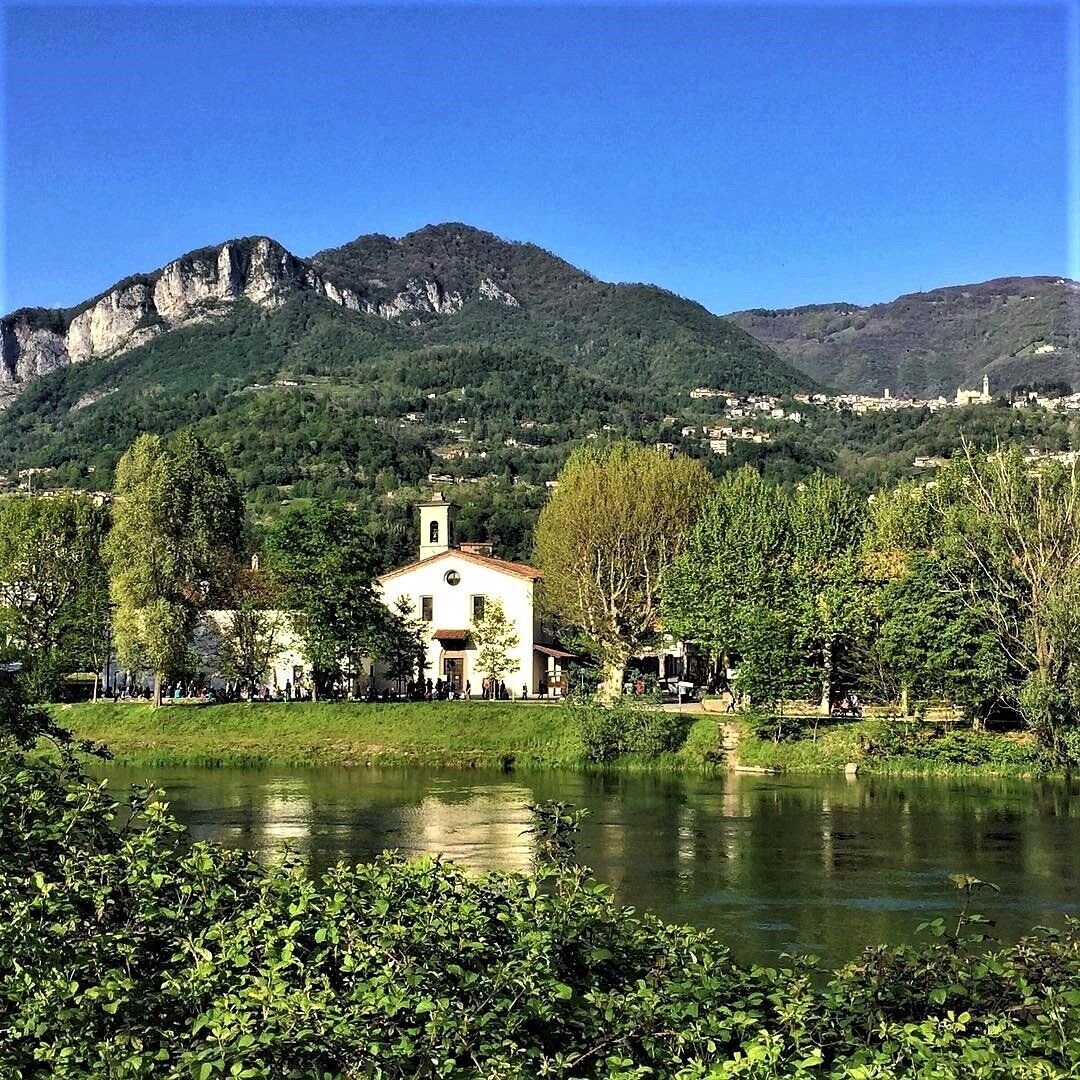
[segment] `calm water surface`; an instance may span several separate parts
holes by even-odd
[[[981,903],[1002,939],[1014,939],[1038,923],[1061,926],[1065,914],[1080,914],[1080,786],[1061,783],[819,778],[734,775],[711,778],[343,768],[253,770],[113,767],[105,771],[115,791],[146,780],[166,789],[174,811],[195,835],[272,856],[287,839],[318,870],[336,862],[368,859],[386,848],[442,854],[475,869],[525,869],[529,863],[527,802],[562,799],[589,809],[578,852],[621,901],[672,920],[715,929],[740,959],[771,963],[783,951],[814,952],[833,965],[850,958],[865,944],[912,940],[917,923],[956,911],[955,889],[947,875],[964,872],[994,882],[1002,889]]]

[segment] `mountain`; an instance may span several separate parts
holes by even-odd
[[[440,225],[399,238],[368,236],[304,259],[267,237],[244,238],[191,252],[154,272],[132,276],[73,309],[21,309],[0,322],[0,486],[42,469],[37,485],[108,489],[116,462],[138,434],[191,428],[224,453],[260,521],[314,495],[338,498],[370,508],[389,562],[411,551],[408,505],[434,485],[457,489],[463,539],[497,538],[505,555],[528,557],[530,524],[570,448],[588,437],[670,441],[674,415],[690,404],[688,389],[700,384],[782,393],[815,386],[740,328],[689,301],[652,286],[606,284],[533,245],[512,243],[464,225]]]
[[[534,245],[509,242],[464,224],[429,226],[397,239],[373,234],[302,259],[268,237],[242,238],[190,252],[159,270],[130,277],[72,309],[20,309],[0,322],[0,483],[108,489],[117,460],[138,434],[191,429],[221,451],[248,495],[255,521],[269,521],[290,505],[324,495],[366,507],[388,566],[411,552],[408,506],[434,486],[455,493],[462,539],[495,539],[509,557],[528,558],[531,525],[569,449],[585,440],[623,436],[676,448],[699,458],[716,474],[751,462],[775,480],[793,483],[821,468],[870,490],[884,479],[913,474],[916,453],[945,454],[962,436],[991,444],[1008,439],[1054,451],[1080,440],[1072,414],[1002,408],[858,416],[826,408],[810,410],[800,422],[756,412],[739,420],[768,436],[713,452],[709,433],[722,420],[723,402],[688,396],[695,385],[780,395],[834,385],[949,392],[990,366],[993,381],[1080,381],[1071,313],[1077,286],[1050,279],[1023,279],[926,294],[863,310],[847,304],[717,318],[700,305],[650,285],[605,283]],[[849,337],[865,342],[847,361],[833,355]],[[1012,375],[1000,356],[1018,357]]]
[[[370,346],[375,340],[402,348],[451,343],[491,343],[542,348],[580,370],[661,393],[679,393],[701,382],[769,392],[805,388],[812,382],[791,370],[768,348],[699,305],[653,286],[604,284],[532,244],[512,243],[463,224],[429,226],[399,239],[373,234],[307,259],[298,258],[269,237],[245,238],[191,252],[155,272],[128,277],[103,293],[69,310],[22,309],[0,320],[0,404],[9,403],[37,377],[89,360],[114,357],[194,325],[218,322],[228,332],[231,309],[244,301],[271,312],[298,297],[319,301],[325,323],[340,317],[341,332]]]
[[[986,374],[995,390],[1007,391],[1020,385],[1065,382],[1080,388],[1080,283],[1054,277],[1013,277],[901,296],[890,302],[863,307],[849,303],[822,304],[783,310],[752,309],[728,317],[813,380],[844,391],[879,394],[887,387],[897,396],[952,396],[959,386],[978,386]]]

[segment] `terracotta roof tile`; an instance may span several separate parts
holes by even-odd
[[[530,580],[540,580],[543,576],[540,570],[529,565],[463,551],[459,549],[451,549],[431,558],[415,561],[380,576],[380,581],[395,577],[422,565],[451,557],[484,566]]]

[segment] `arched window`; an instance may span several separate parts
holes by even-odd
[[[432,521],[429,526],[429,542],[434,544],[439,542],[439,525],[438,521]]]

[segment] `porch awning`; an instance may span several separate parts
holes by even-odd
[[[465,644],[469,633],[467,629],[438,629],[433,635],[433,639],[440,641],[442,643]]]
[[[537,644],[534,647],[536,652],[559,659],[577,659],[577,654],[573,653],[555,645]]]

